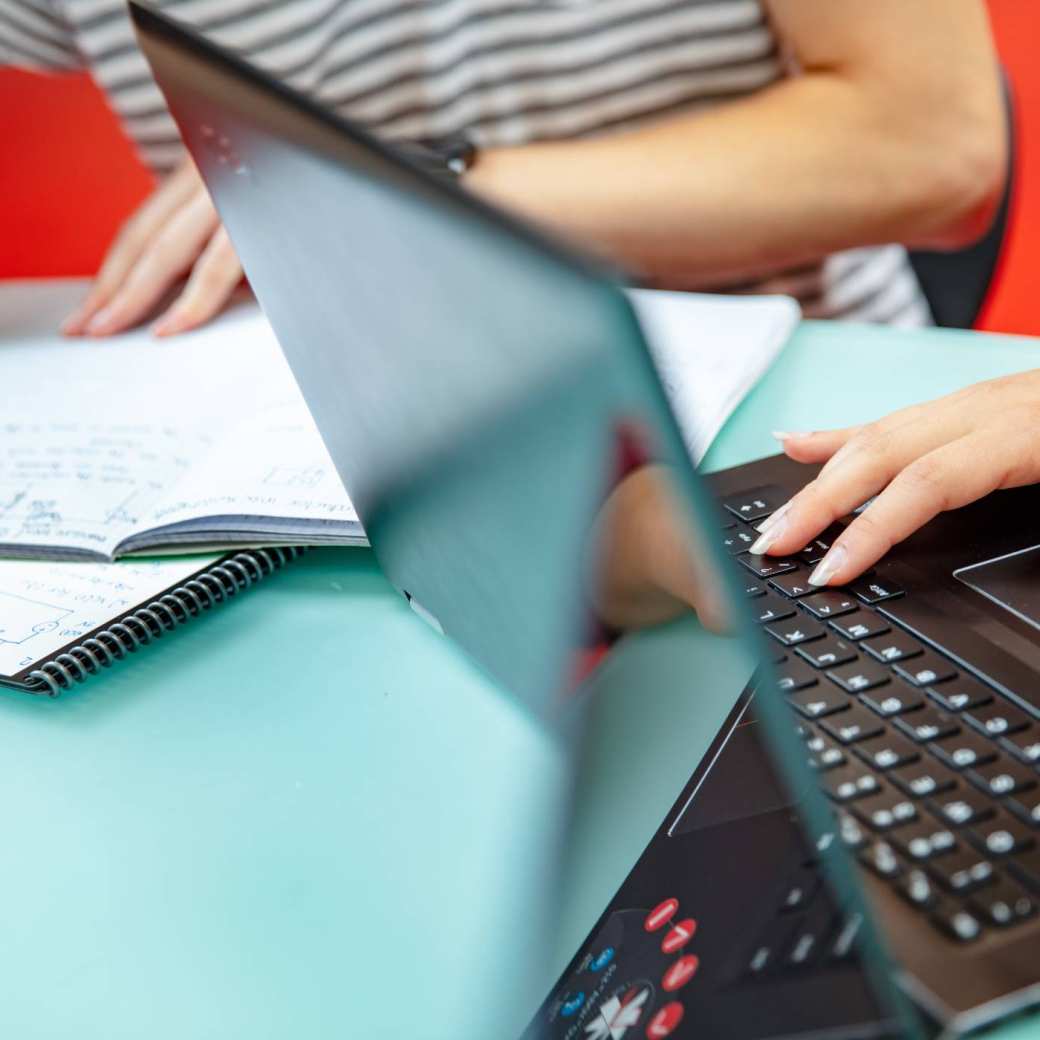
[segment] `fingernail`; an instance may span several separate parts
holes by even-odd
[[[111,310],[104,308],[98,312],[91,318],[86,327],[87,333],[98,334],[105,331],[113,316]]]
[[[772,528],[778,522],[785,517],[793,504],[793,500],[789,500],[773,513],[762,521],[755,529],[760,533],[762,533]]]
[[[785,532],[788,526],[788,519],[782,515],[769,529],[765,530],[751,546],[749,552],[755,555],[763,555],[774,545]]]
[[[845,566],[848,557],[847,550],[840,544],[835,544],[824,557],[812,572],[808,580],[809,584],[815,586],[822,586],[828,584],[831,578]]]
[[[61,323],[59,327],[60,332],[65,335],[71,334],[81,326],[83,319],[83,315],[82,311],[77,311],[64,319]]]
[[[778,441],[783,442],[792,438],[800,438],[810,435],[806,432],[802,431],[789,432],[776,430],[777,431],[772,431],[771,436]]]

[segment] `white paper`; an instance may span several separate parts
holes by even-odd
[[[730,296],[633,289],[629,294],[693,462],[700,462],[723,425],[774,361],[800,320],[800,309],[795,299],[785,296]]]
[[[0,560],[0,675],[11,677],[129,610],[152,601],[165,590],[179,583],[219,557],[215,556],[192,556],[147,563],[125,562],[110,564],[74,563],[47,563]]]

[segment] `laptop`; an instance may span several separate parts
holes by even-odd
[[[673,769],[672,805],[631,872],[583,938],[557,933],[510,951],[517,971],[456,982],[484,1001],[508,1000],[542,980],[544,1001],[495,1035],[569,1039],[959,1036],[1027,1008],[1040,998],[1040,560],[1037,490],[1010,491],[934,522],[849,588],[813,591],[805,580],[835,531],[786,560],[749,556],[752,528],[814,475],[779,456],[697,478],[616,275],[464,193],[396,149],[322,109],[165,16],[130,3],[141,44],[389,578],[424,616],[466,650],[562,748],[572,766],[568,822],[557,844],[540,851],[546,880],[539,906],[520,899],[516,915],[563,919],[580,898],[582,862],[595,855],[596,821],[610,818],[595,781],[608,776],[616,800],[639,785],[608,768],[619,741],[639,741],[641,720],[654,716]],[[620,446],[635,441],[661,466],[687,516],[691,557],[730,621],[727,637],[712,637],[689,619],[620,637],[603,649],[591,633],[593,591],[617,560],[596,550],[599,518],[618,484]],[[697,761],[684,759],[683,720],[694,701],[712,697],[725,707],[714,743]],[[436,1035],[487,1037],[460,1024]]]

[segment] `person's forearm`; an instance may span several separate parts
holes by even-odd
[[[748,99],[703,112],[674,117],[644,128],[596,139],[540,143],[485,152],[467,178],[477,193],[576,239],[648,280],[692,286],[730,283],[811,261],[843,248],[896,241],[915,246],[951,246],[982,232],[990,218],[1002,181],[1005,162],[1003,132],[982,104],[978,117],[951,112],[900,113],[898,96],[866,88],[839,75],[819,73],[784,81]]]

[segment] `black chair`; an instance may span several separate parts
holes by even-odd
[[[1004,76],[1004,85],[1009,157],[1007,180],[1000,206],[990,228],[980,240],[965,249],[954,251],[910,251],[910,262],[918,278],[937,326],[970,329],[977,319],[988,292],[1008,228],[1010,203],[1015,173],[1017,151],[1014,102],[1009,80]]]

